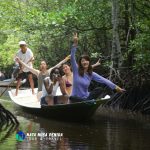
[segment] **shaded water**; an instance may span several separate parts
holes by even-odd
[[[93,119],[87,122],[78,123],[74,122],[65,122],[53,120],[50,120],[39,117],[23,112],[20,108],[16,106],[9,100],[0,100],[0,101],[5,107],[13,112],[17,117],[21,125],[14,131],[8,133],[8,131],[3,129],[0,133],[0,150],[15,149],[23,150],[26,149],[34,149],[36,150],[41,149],[45,150],[45,149],[74,150],[134,150],[150,150],[150,116],[144,116],[140,114],[135,114],[123,111],[114,111],[109,109],[103,108],[99,108],[96,113]],[[16,140],[16,130],[22,130],[25,134],[30,133],[36,133],[36,136],[27,137],[24,141],[20,142]],[[41,132],[47,134],[57,133],[61,133],[64,135],[60,137],[48,137],[42,138],[37,136]],[[1,140],[7,132],[9,136]]]

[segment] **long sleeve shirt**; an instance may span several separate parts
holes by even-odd
[[[101,76],[94,72],[92,72],[92,75],[87,74],[89,73],[84,73],[84,75],[82,76],[79,75],[77,61],[76,63],[75,54],[77,49],[76,47],[72,47],[71,52],[71,63],[73,74],[73,87],[71,96],[75,96],[83,98],[87,98],[89,95],[88,88],[91,82],[91,80],[93,80],[97,82],[102,83],[108,86],[112,89],[115,89],[116,85],[109,80]]]

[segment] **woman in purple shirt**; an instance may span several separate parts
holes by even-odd
[[[92,68],[90,58],[86,55],[81,56],[79,60],[79,61],[78,65],[75,58],[75,54],[77,49],[77,45],[78,41],[77,34],[75,34],[74,37],[74,42],[73,46],[71,50],[71,63],[73,74],[73,86],[72,93],[70,98],[71,102],[75,101],[90,100],[97,98],[95,96],[93,97],[94,94],[91,92],[90,94],[88,91],[89,86],[91,82],[91,80],[93,80],[100,83],[107,85],[109,87],[114,90],[114,89],[118,92],[122,92],[125,90],[121,88],[113,83],[109,80],[103,77],[92,71]],[[97,97],[100,95],[96,93]],[[100,91],[99,92],[100,94]]]

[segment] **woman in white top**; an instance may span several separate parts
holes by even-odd
[[[68,99],[66,90],[65,89],[65,83],[60,72],[60,69],[58,68],[54,68],[51,72],[49,77],[46,77],[44,80],[44,85],[42,91],[41,105],[45,104],[46,106],[47,104],[50,105],[63,103],[67,103]],[[57,96],[56,94],[59,86],[60,88],[60,90],[62,94],[62,96]]]

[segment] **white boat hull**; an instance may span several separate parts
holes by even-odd
[[[8,91],[10,97],[12,101],[18,105],[25,107],[32,108],[41,108],[40,102],[37,98],[37,88],[34,89],[35,93],[33,96],[31,89],[21,90],[18,91],[18,95],[16,97],[15,94],[16,89],[14,89],[10,91]]]

